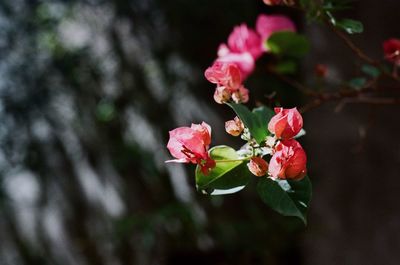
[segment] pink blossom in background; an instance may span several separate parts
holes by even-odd
[[[263,0],[263,2],[267,5],[279,5],[284,1],[280,0]]]
[[[301,115],[296,108],[288,109],[278,108],[274,108],[276,115],[271,118],[268,125],[268,130],[272,133],[278,138],[283,139],[287,139],[292,138],[299,133],[303,126],[303,120]]]
[[[260,157],[252,157],[250,161],[247,165],[247,166],[249,170],[253,175],[261,177],[262,176],[266,175],[268,170],[268,164],[265,160]]]
[[[262,40],[261,45],[261,46],[264,51],[268,51],[267,46],[266,48],[265,42],[273,33],[283,31],[290,31],[295,32],[296,30],[294,23],[287,17],[282,15],[266,15],[262,14],[258,16],[256,23],[256,30],[260,35]]]
[[[216,166],[215,161],[209,156],[208,152],[209,146],[211,142],[211,127],[206,123],[204,122],[200,124],[194,124],[190,127],[180,127],[173,130],[169,132],[170,138],[168,142],[167,147],[173,157],[177,159],[165,161],[167,162],[186,163],[191,163],[199,165],[203,174],[208,174],[210,170]]]
[[[218,51],[218,56],[219,56],[216,60],[217,62],[230,63],[236,64],[240,71],[242,80],[244,80],[254,71],[255,65],[255,60],[252,55],[248,52],[238,53],[231,52],[227,47],[226,45],[221,45]]]
[[[284,179],[299,180],[305,177],[306,173],[306,164],[307,160],[305,152],[297,140],[291,139],[281,141],[276,147],[275,152],[270,161],[268,170],[270,175],[275,178]]]
[[[242,53],[249,52],[254,59],[258,59],[262,55],[263,51],[260,46],[261,42],[261,38],[254,30],[249,28],[246,24],[241,24],[240,26],[236,26],[228,38],[228,45],[230,52],[237,53]]]
[[[399,39],[392,38],[385,41],[384,40],[383,47],[385,58],[385,59],[397,65],[400,65],[400,39]]]

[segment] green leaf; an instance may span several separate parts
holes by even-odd
[[[275,69],[275,71],[281,74],[292,74],[296,73],[298,68],[296,62],[292,61],[282,61],[277,64],[274,69]]]
[[[204,175],[201,171],[199,166],[196,167],[195,175],[197,188],[198,190],[211,195],[217,195],[234,193],[239,191],[246,186],[250,178],[250,173],[247,168],[247,162],[245,161],[217,162],[220,160],[235,160],[240,159],[234,149],[230,147],[221,145],[222,146],[216,146],[210,149],[210,155],[216,162],[216,167],[212,169],[208,175]]]
[[[266,136],[271,135],[267,128],[268,122],[275,114],[272,110],[264,106],[256,108],[251,112],[247,107],[241,104],[227,103],[227,105],[231,107],[249,130],[253,138],[259,143],[265,140]]]
[[[266,44],[270,51],[272,53],[280,55],[285,55],[291,57],[300,58],[306,54],[309,50],[310,46],[309,42],[306,37],[297,33],[293,32],[285,31],[280,31],[282,32],[277,32],[271,35],[268,39]]]
[[[355,89],[360,89],[366,84],[367,80],[366,78],[362,77],[357,77],[352,79],[348,82],[349,86]]]
[[[350,19],[343,19],[336,21],[336,26],[344,30],[349,34],[362,33],[364,28],[363,29],[363,24],[359,21],[354,20]]]
[[[369,75],[374,78],[377,78],[381,73],[379,69],[371,65],[365,64],[364,64],[361,69],[364,73]]]
[[[258,193],[264,203],[270,206],[272,209],[285,216],[294,216],[300,218],[305,224],[307,223],[306,216],[312,193],[312,187],[309,179],[307,176],[299,181],[274,180],[265,177],[260,180],[257,186]]]

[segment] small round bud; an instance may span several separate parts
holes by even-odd
[[[217,103],[222,104],[230,100],[231,96],[231,94],[227,88],[222,86],[220,86],[216,88],[214,95],[214,99]]]
[[[225,123],[225,129],[227,133],[233,136],[238,136],[243,132],[244,128],[244,126],[241,120],[237,117],[235,117],[234,120],[230,120],[226,122]]]
[[[250,161],[247,165],[250,172],[256,176],[260,176],[259,177],[266,175],[268,168],[268,163],[260,157],[252,157]]]

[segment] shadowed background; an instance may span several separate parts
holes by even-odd
[[[300,79],[307,83],[312,77],[315,63],[325,63],[329,68],[328,80],[339,81],[351,77],[358,62],[336,36],[323,26],[305,24],[300,13],[280,7],[269,8],[260,1],[231,0],[209,1],[175,0],[54,1],[8,0],[0,2],[0,264],[8,265],[83,264],[93,265],[158,264],[241,264],[397,264],[400,257],[397,251],[400,241],[400,207],[397,200],[400,189],[398,166],[400,162],[400,141],[398,137],[400,108],[396,106],[373,107],[365,105],[346,105],[337,113],[337,104],[328,104],[304,113],[306,136],[301,140],[308,154],[310,177],[314,185],[314,195],[309,214],[309,224],[306,228],[296,219],[279,216],[260,201],[254,187],[256,179],[242,192],[224,197],[207,197],[196,192],[193,177],[194,167],[163,163],[170,157],[165,147],[170,129],[204,121],[213,127],[213,145],[226,144],[240,147],[241,141],[224,133],[223,122],[234,117],[231,110],[212,101],[213,86],[204,79],[203,72],[214,60],[218,45],[226,40],[234,25],[245,22],[253,27],[258,13],[285,13],[295,21],[300,31],[309,35],[313,50],[304,62]],[[397,18],[400,2],[387,0],[383,6],[376,1],[358,1],[347,15],[364,21],[365,33],[354,38],[373,58],[382,59],[381,44],[384,39],[400,36]],[[267,56],[258,62],[258,68],[245,84],[251,91],[251,106],[258,102],[271,106],[276,101],[287,107],[301,106],[307,101],[293,89],[265,73]],[[277,94],[272,102],[269,97],[275,90]]]

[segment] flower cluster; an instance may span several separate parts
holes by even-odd
[[[264,145],[256,145],[250,142],[252,147],[246,152],[252,154],[256,153],[260,156],[252,156],[248,165],[250,172],[257,176],[264,176],[267,174],[272,177],[278,179],[290,179],[301,180],[306,174],[306,155],[300,144],[293,138],[300,133],[303,125],[303,120],[301,115],[296,108],[289,109],[275,108],[275,114],[268,123],[268,131],[275,136],[268,136]],[[226,122],[225,126],[227,133],[237,137],[243,129],[243,125],[236,116],[235,119]],[[272,155],[271,159],[269,163],[262,158],[265,154]]]
[[[222,104],[231,100],[237,103],[246,103],[249,98],[249,90],[242,85],[244,81],[254,70],[256,61],[263,53],[268,52],[268,48],[265,44],[267,39],[275,32],[284,31],[296,31],[295,27],[292,21],[287,17],[280,15],[262,15],[257,18],[255,30],[250,28],[245,23],[235,27],[229,36],[227,44],[221,44],[218,49],[218,57],[215,61],[212,66],[205,71],[205,77],[210,82],[217,85],[214,95],[215,102]]]

